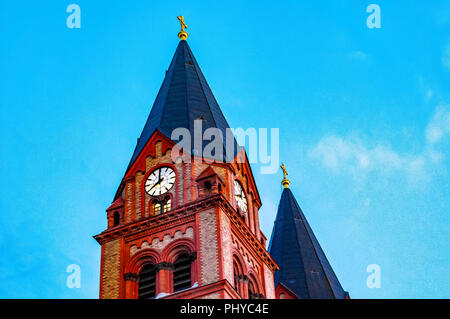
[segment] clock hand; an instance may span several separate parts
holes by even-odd
[[[156,184],[150,189],[150,191],[157,186],[162,182],[164,178],[160,178]]]

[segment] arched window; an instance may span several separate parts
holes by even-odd
[[[168,195],[165,199],[165,200],[163,204],[163,211],[164,213],[171,210],[171,199]]]
[[[191,265],[192,261],[191,257],[187,253],[183,253],[176,259],[174,263],[173,280],[173,288],[174,292],[191,287]]]
[[[154,298],[156,294],[156,266],[150,263],[145,265],[144,265],[139,274],[139,279],[138,283],[139,287],[138,286],[139,299],[147,299]]]
[[[113,218],[113,226],[118,226],[120,223],[120,213],[116,211],[115,213],[114,211]]]
[[[160,200],[154,200],[152,203],[153,210],[153,214],[154,216],[170,211],[172,207],[171,206],[171,198],[170,196],[166,196],[164,199]]]
[[[240,295],[239,278],[240,274],[240,270],[238,265],[235,259],[233,262],[233,266],[234,284],[234,288]]]
[[[252,280],[250,280],[248,284],[248,293],[249,299],[257,299],[257,295],[256,291],[255,286]]]
[[[212,190],[212,185],[210,181],[205,181],[204,186],[205,195],[210,195]]]
[[[153,212],[155,216],[160,214],[161,212],[161,204],[159,202],[155,202],[153,205]]]

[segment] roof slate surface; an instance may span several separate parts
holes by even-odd
[[[289,188],[283,190],[279,205],[277,215],[272,234],[269,247],[269,251],[271,255],[281,268],[274,274],[275,286],[281,283],[291,290],[301,299],[331,299],[335,298],[342,299],[346,298],[346,293],[342,288],[318,241],[317,240],[304,215],[293,194]]]
[[[194,120],[202,120],[202,133],[207,129],[213,127],[220,129],[225,139],[226,134],[226,130],[229,126],[205,78],[187,42],[183,40],[180,41],[173,58],[152,108],[149,116],[139,139],[127,170],[131,167],[148,141],[155,130],[157,129],[170,138],[174,129],[179,128],[184,128],[188,129],[191,135],[191,151],[193,155],[198,155],[198,145],[203,147],[211,141],[202,141],[201,144],[195,144],[194,137]],[[233,151],[228,154],[232,157],[230,161],[234,158],[238,151],[237,145],[233,136]],[[180,141],[172,139],[175,143]],[[224,149],[223,154],[226,155]]]

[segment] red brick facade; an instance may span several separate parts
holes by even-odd
[[[236,157],[245,163],[208,163],[196,158],[186,162],[178,158],[172,159],[173,142],[157,130],[146,145],[123,179],[114,202],[107,210],[108,229],[95,237],[102,247],[101,259],[100,298],[138,298],[139,273],[146,262],[158,265],[156,279],[156,298],[275,298],[275,290],[273,280],[273,273],[278,267],[265,249],[266,239],[260,230],[258,213],[261,202],[244,150]],[[163,196],[169,196],[172,204],[169,211],[156,215],[153,211],[152,197],[145,192],[144,184],[148,176],[157,168],[162,166],[169,167],[175,171],[176,177],[175,185]],[[173,264],[179,254],[186,254],[192,257],[191,270],[191,287],[174,293],[173,282]],[[242,184],[248,203],[248,211],[245,215],[240,213],[234,197],[234,183],[236,179]]]

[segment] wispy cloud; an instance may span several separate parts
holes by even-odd
[[[424,101],[427,103],[430,103],[435,95],[434,92],[422,76],[418,76],[418,83],[420,92],[422,93],[424,97]]]
[[[391,173],[401,170],[412,176],[424,175],[424,170],[425,159],[422,154],[416,155],[401,154],[395,151],[388,145],[379,143],[372,147],[367,146],[365,141],[357,138],[345,138],[334,135],[322,138],[309,152],[310,157],[320,161],[324,167],[338,173],[345,171],[350,171],[355,174],[362,173],[376,172]]]
[[[450,105],[440,105],[436,110],[432,119],[429,123],[426,130],[426,136],[428,144],[435,144],[441,141],[445,136],[450,134]]]
[[[366,53],[362,51],[358,50],[349,54],[349,58],[353,60],[365,61],[366,62],[371,62],[371,57]]]
[[[420,180],[429,179],[433,166],[444,160],[444,155],[437,150],[438,143],[444,142],[450,135],[450,107],[442,105],[436,109],[425,131],[425,144],[423,150],[419,152],[404,153],[396,151],[389,143],[381,142],[372,143],[363,139],[352,137],[345,137],[334,135],[327,136],[323,138],[309,150],[309,154],[310,158],[317,160],[326,168],[336,173],[347,172],[358,175],[374,172],[385,174],[392,174],[400,172],[404,173],[409,179]]]
[[[430,102],[433,97],[433,91],[431,89],[427,89],[429,90],[426,90],[425,95],[425,100],[427,103]]]

